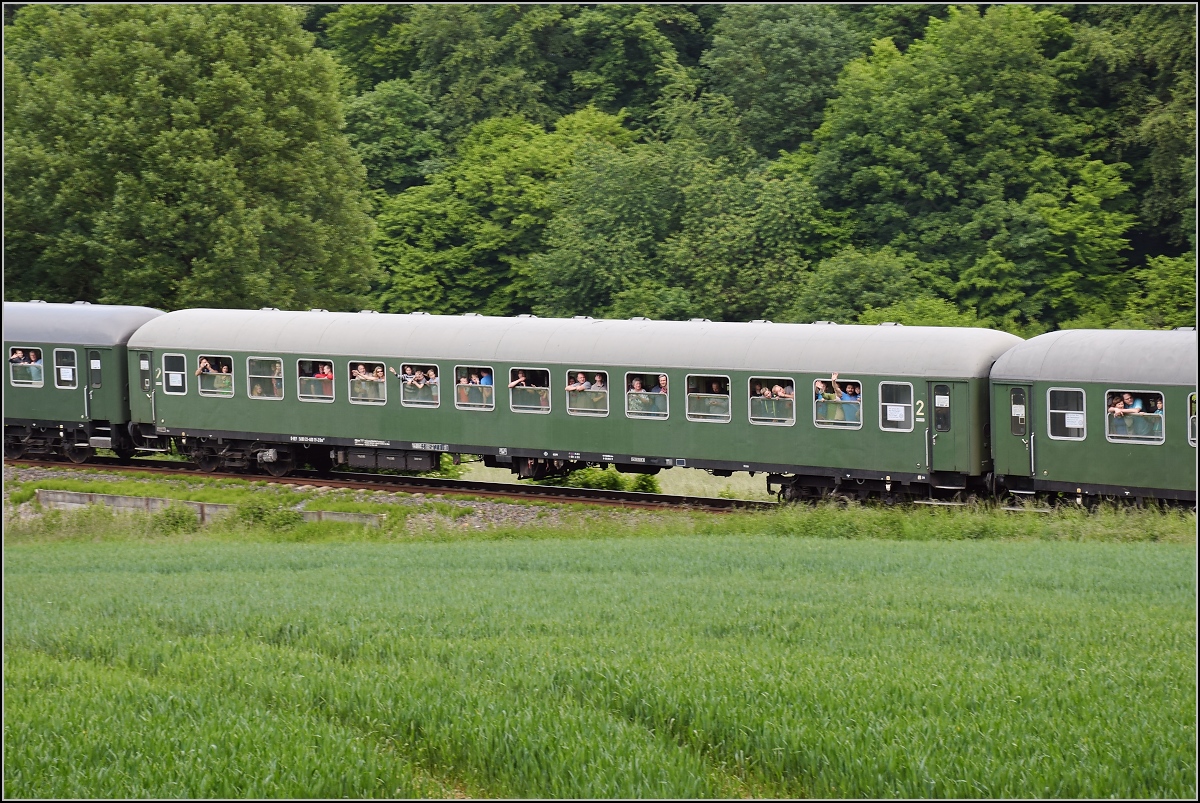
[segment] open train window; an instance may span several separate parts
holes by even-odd
[[[396,375],[400,384],[402,406],[428,407],[437,408],[440,404],[440,370],[437,365],[427,364],[403,363],[398,374],[393,367],[392,373]]]
[[[197,362],[197,368],[195,372],[198,378],[200,396],[232,397],[234,393],[234,381],[232,369],[232,358],[224,355],[199,355]]]
[[[625,401],[627,417],[636,418],[669,419],[669,407],[668,378],[665,373],[630,373],[625,374]]]
[[[513,412],[530,413],[550,413],[551,407],[548,370],[528,368],[512,368],[510,372],[510,408]]]
[[[760,425],[792,426],[795,422],[795,383],[791,378],[755,376],[748,379],[748,413],[750,423]]]
[[[913,407],[913,386],[909,383],[887,382],[880,382],[879,387],[880,398],[879,425],[881,430],[897,432],[912,432],[914,428]]]
[[[731,420],[730,380],[727,376],[687,375],[686,418],[691,421],[726,423]]]
[[[1053,439],[1070,440],[1084,440],[1086,436],[1085,392],[1081,389],[1057,388],[1050,388],[1047,393],[1047,405],[1049,424],[1049,437]]]
[[[61,389],[74,389],[78,387],[77,355],[74,349],[54,349],[55,387]]]
[[[10,382],[13,386],[42,387],[44,383],[44,373],[41,348],[33,347],[12,347],[10,351]]]
[[[827,428],[858,429],[862,427],[861,407],[862,403],[861,383],[857,380],[840,378],[836,373],[829,378],[817,378],[813,384],[813,420],[816,427]]]
[[[1191,446],[1197,446],[1197,393],[1191,393],[1188,398],[1189,411],[1188,428],[1188,440]]]
[[[182,354],[164,354],[162,358],[163,364],[164,392],[170,395],[183,395],[187,394],[186,365],[186,357]]]
[[[247,359],[248,394],[252,399],[281,400],[284,395],[284,383],[281,359],[269,357],[251,357]]]
[[[490,366],[460,366],[455,366],[455,406],[459,409],[487,411],[493,410],[495,405],[494,372]]]
[[[383,363],[366,360],[350,360],[347,365],[349,388],[349,401],[353,404],[366,404],[381,405],[386,404],[386,371]]]
[[[1165,439],[1165,410],[1163,393],[1157,391],[1141,390],[1109,389],[1105,394],[1106,420],[1105,432],[1107,440],[1114,442],[1140,443],[1155,445],[1163,443]]]
[[[297,360],[297,396],[301,401],[312,402],[335,402],[335,378],[333,361],[308,359]]]
[[[571,415],[596,416],[607,416],[609,412],[608,372],[583,369],[575,369],[566,372],[567,413]]]

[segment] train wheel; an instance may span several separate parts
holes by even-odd
[[[132,459],[136,452],[136,449],[129,447],[118,447],[113,449],[113,450],[121,464],[128,464]]]
[[[15,460],[19,459],[25,454],[26,448],[24,444],[17,442],[8,442],[6,441],[4,445],[4,456],[6,459]]]
[[[73,463],[80,464],[85,462],[92,457],[94,453],[94,449],[89,446],[77,446],[73,444],[63,445],[63,455]]]
[[[280,455],[278,459],[272,462],[260,463],[267,473],[274,477],[281,477],[285,476],[291,472],[295,465],[293,459],[289,456]]]
[[[221,458],[217,455],[208,451],[198,451],[192,454],[192,459],[198,470],[205,473],[211,473],[217,470],[221,464]]]

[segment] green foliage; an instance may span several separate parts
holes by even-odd
[[[270,531],[282,531],[291,529],[303,523],[303,516],[299,511],[282,505],[268,498],[257,498],[238,504],[235,513],[237,520],[248,526],[261,528]]]
[[[662,493],[656,476],[647,474],[624,474],[610,466],[604,469],[589,467],[569,473],[566,477],[558,477],[540,481],[538,484],[578,488],[618,491],[630,491],[646,493]]]
[[[153,527],[160,532],[167,534],[178,533],[188,533],[197,532],[200,528],[200,522],[198,514],[190,507],[180,504],[172,504],[151,516]]]
[[[378,84],[372,89],[348,100],[346,104],[347,136],[365,167],[369,186],[392,195],[421,182],[430,171],[445,147],[438,130],[439,119],[429,99],[402,78]]]
[[[863,311],[873,307],[888,307],[924,293],[932,272],[910,253],[898,253],[888,245],[879,250],[866,252],[851,247],[833,257],[822,261],[804,280],[797,303],[789,312],[788,319],[802,323],[825,320],[841,323],[853,323]]]
[[[1151,257],[1146,268],[1136,271],[1133,276],[1138,283],[1137,291],[1130,296],[1122,324],[1134,328],[1171,328],[1196,325],[1197,315],[1196,302],[1197,265],[1195,252],[1190,252],[1179,257]]]
[[[913,326],[980,327],[985,326],[970,308],[965,312],[946,299],[929,296],[918,296],[893,303],[888,306],[877,308],[866,306],[858,316],[857,323],[869,325],[890,322]]]
[[[821,122],[825,102],[833,93],[836,80],[845,64],[860,53],[854,35],[838,9],[832,6],[783,4],[777,5],[730,5],[713,29],[713,44],[701,59],[711,88],[730,97],[741,114],[741,123],[755,149],[765,155],[792,149],[808,139]]]
[[[5,29],[5,204],[6,294],[58,301],[86,300],[177,308],[190,306],[351,308],[360,305],[371,272],[370,223],[361,197],[362,169],[343,133],[337,70],[328,54],[312,49],[312,38],[298,27],[299,13],[283,5],[112,5],[108,6],[26,6]]]

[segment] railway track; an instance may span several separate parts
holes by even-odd
[[[204,477],[263,480],[282,485],[313,486],[398,492],[562,502],[653,509],[678,508],[711,512],[774,509],[778,503],[764,501],[700,497],[509,483],[500,483],[413,476],[339,472],[324,474],[313,471],[297,470],[285,477],[279,478],[228,472],[204,473]],[[5,460],[4,465],[76,470],[103,469],[107,471],[151,473],[180,476],[199,473],[191,462],[154,460],[134,460],[122,462],[114,458],[96,457],[83,464],[43,460]]]

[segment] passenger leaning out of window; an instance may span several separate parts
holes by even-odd
[[[206,357],[200,357],[199,362],[199,368],[193,373],[197,376],[203,373],[214,373],[213,369]]]
[[[815,416],[819,420],[830,420],[828,402],[837,401],[837,394],[828,388],[824,380],[818,378],[814,383]],[[839,405],[835,405],[833,420],[844,420]]]
[[[13,349],[9,361],[12,364],[28,364],[28,361],[23,350],[21,349]]]
[[[508,386],[509,388],[518,387],[529,387],[530,385],[524,370],[517,370],[517,378],[511,381]],[[473,378],[476,379],[476,384],[478,378],[473,375]]]
[[[587,381],[586,376],[582,371],[576,374],[576,381],[566,386],[566,391],[581,391],[590,390],[593,384]]]
[[[857,423],[860,397],[856,383],[847,382],[844,390],[837,383],[838,373],[834,372],[831,378],[831,382],[837,401],[841,402],[837,409],[840,414],[834,417]]]
[[[657,384],[649,390],[650,393],[659,393],[664,394],[668,392],[668,377],[664,374],[660,374],[657,379]]]

